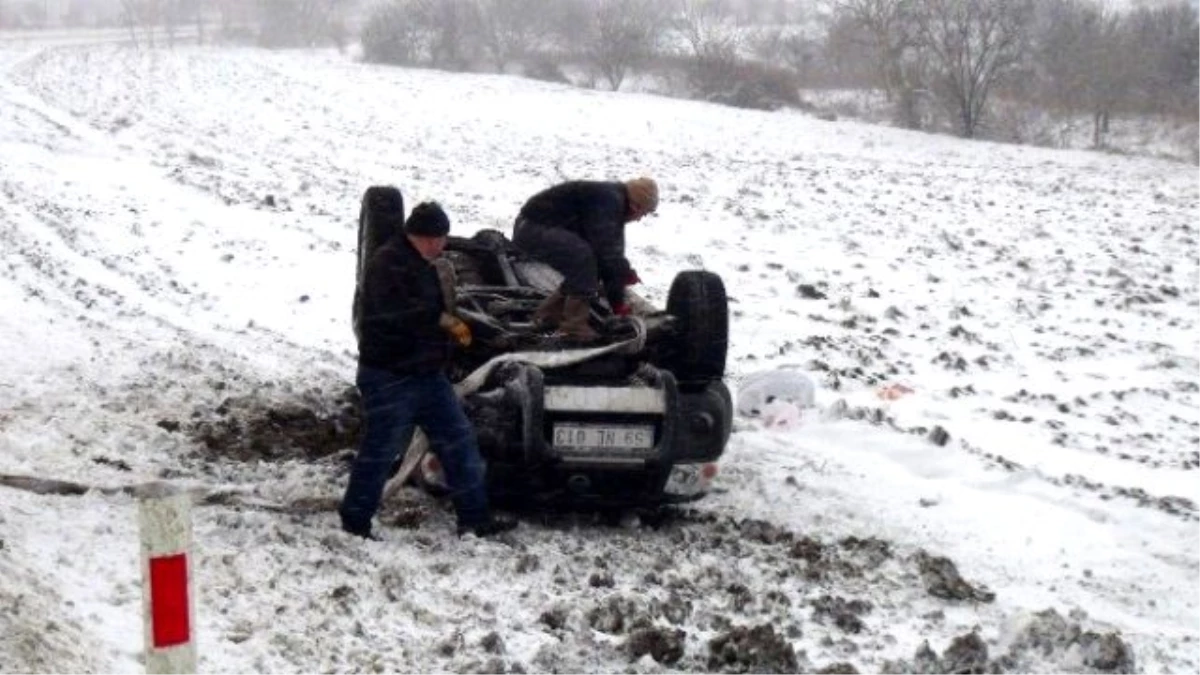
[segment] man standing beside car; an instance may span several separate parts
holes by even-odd
[[[363,274],[357,385],[361,393],[365,428],[339,511],[344,531],[372,539],[371,521],[377,511],[389,473],[415,425],[422,428],[430,440],[430,446],[443,467],[457,516],[458,534],[492,535],[515,527],[515,521],[497,518],[490,513],[484,483],[485,468],[473,429],[445,372],[455,345],[470,346],[470,328],[447,308],[434,261],[445,248],[450,226],[448,216],[435,201],[417,205],[403,225],[368,261]]]
[[[590,302],[602,281],[605,296],[615,315],[626,315],[631,312],[625,298],[625,287],[641,282],[625,255],[625,225],[654,212],[659,201],[656,181],[643,177],[624,182],[570,181],[556,185],[534,195],[522,206],[514,227],[513,244],[563,274],[563,283],[536,309],[533,320],[536,329],[543,330],[557,328],[562,336],[573,341],[589,343],[600,336],[589,326]]]

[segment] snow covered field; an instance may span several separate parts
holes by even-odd
[[[198,639],[203,672],[311,671],[604,672],[883,670],[1119,671],[1200,671],[1200,387],[1196,168],[1186,164],[988,144],[783,113],[749,112],[679,100],[578,90],[512,78],[371,67],[332,54],[0,44],[0,456],[0,474],[45,477],[115,488],[158,478],[245,492],[274,503],[326,503],[343,489],[351,436],[342,426],[355,357],[349,322],[358,198],[369,184],[397,184],[409,200],[440,199],[460,234],[509,224],[526,196],[558,179],[656,177],[663,192],[659,215],[629,228],[630,254],[650,299],[661,302],[676,271],[700,266],[722,274],[732,299],[731,382],[758,371],[797,367],[817,380],[816,404],[793,431],[768,430],[754,417],[739,417],[715,493],[655,529],[632,520],[614,528],[572,515],[527,517],[511,538],[456,540],[445,506],[413,492],[385,512],[382,543],[344,536],[328,509],[272,511],[216,503],[194,509]],[[0,671],[140,671],[141,602],[135,500],[116,490],[61,497],[0,486]],[[297,419],[328,434],[291,448],[278,431]],[[883,384],[904,384],[914,392],[890,402],[875,394]]]

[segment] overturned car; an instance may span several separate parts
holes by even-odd
[[[527,257],[498,230],[483,230],[468,238],[451,236],[438,264],[448,305],[470,325],[475,340],[457,353],[450,373],[478,436],[481,452],[488,464],[488,489],[494,503],[514,507],[551,504],[601,508],[652,507],[694,500],[708,491],[731,433],[733,404],[723,380],[728,338],[728,300],[720,276],[700,270],[680,272],[672,282],[665,309],[657,309],[638,297],[630,297],[633,316],[617,317],[602,298],[592,302],[590,322],[602,341],[582,347],[532,329],[531,317],[537,305],[557,287],[561,276],[551,267]],[[363,197],[359,228],[359,270],[403,218],[403,201],[395,187],[370,187]],[[445,488],[435,455],[421,452],[413,445],[398,475],[435,492]]]

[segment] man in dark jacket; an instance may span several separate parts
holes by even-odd
[[[344,531],[372,539],[371,524],[391,468],[417,425],[424,430],[445,473],[457,516],[459,534],[491,535],[515,527],[515,521],[496,519],[490,514],[484,484],[484,466],[473,429],[445,372],[455,342],[464,347],[471,341],[470,328],[448,309],[433,261],[445,248],[450,219],[434,201],[417,205],[405,223],[403,232],[397,232],[368,260],[362,283],[358,373],[355,381],[362,395],[365,429],[339,512]]]
[[[606,298],[616,315],[625,315],[630,311],[625,299],[625,288],[640,281],[625,256],[624,230],[626,223],[638,220],[656,210],[658,201],[657,184],[651,179],[645,177],[623,182],[569,181],[549,188],[533,196],[524,204],[515,223],[513,241],[520,248],[553,267],[565,277],[561,285],[534,313],[534,325],[539,329],[559,328],[561,335],[577,341],[593,341],[599,336],[589,325],[590,301],[602,281]]]

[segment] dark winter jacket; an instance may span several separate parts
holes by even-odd
[[[628,196],[624,184],[619,182],[571,181],[551,187],[531,197],[521,209],[519,216],[530,223],[542,226],[563,228],[578,235],[590,245],[596,257],[597,268],[610,302],[623,301],[625,286],[631,267],[625,255],[624,229],[628,210]]]
[[[423,258],[403,234],[397,233],[370,258],[363,276],[361,331],[358,345],[360,365],[388,370],[399,375],[420,374],[443,370],[448,366],[452,350],[452,339],[439,326],[439,318],[444,309],[444,301],[435,267]]]

